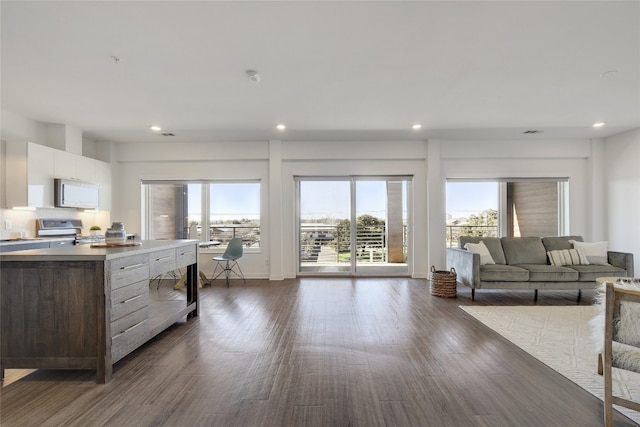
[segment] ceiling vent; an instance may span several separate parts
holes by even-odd
[[[525,134],[535,134],[542,133],[545,131],[539,130],[529,130],[522,132]]]
[[[170,132],[165,132],[161,133],[161,135],[167,137],[171,137],[175,136],[175,134]]]

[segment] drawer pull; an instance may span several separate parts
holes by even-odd
[[[125,334],[143,324],[147,320],[143,320],[138,323],[122,331],[112,338],[116,338],[120,336],[121,335]]]
[[[179,255],[182,256],[189,254],[193,254],[195,252],[191,251],[189,252],[183,252]]]
[[[142,294],[135,296],[127,299],[123,301],[121,301],[121,304],[125,304],[134,300],[142,297]]]
[[[171,256],[166,256],[164,257],[163,257],[155,259],[156,262],[159,261],[172,258]]]
[[[143,263],[137,263],[139,264],[135,264],[127,266],[120,267],[120,270],[126,270],[134,268],[136,268],[146,265]]]

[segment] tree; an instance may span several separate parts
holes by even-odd
[[[472,214],[466,224],[460,229],[462,230],[461,235],[470,236],[477,236],[481,237],[484,236],[495,235],[495,231],[498,223],[498,212],[494,209],[489,209],[479,213],[478,215]]]
[[[357,224],[358,228],[363,227],[378,228],[385,225],[385,221],[382,219],[373,216],[369,214],[361,214],[357,219]]]

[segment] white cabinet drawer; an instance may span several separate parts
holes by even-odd
[[[169,271],[173,271],[177,268],[176,265],[176,251],[174,247],[170,249],[160,250],[149,254],[149,274],[151,278],[158,275]]]
[[[144,307],[148,306],[149,301],[148,280],[144,280],[122,287],[111,292],[111,320],[112,322],[119,319]]]
[[[176,248],[176,262],[178,268],[187,266],[193,264],[197,262],[197,248],[194,244],[193,246],[186,247]]]

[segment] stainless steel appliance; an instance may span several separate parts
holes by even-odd
[[[67,244],[71,244],[78,245],[94,243],[100,243],[104,242],[104,236],[82,236],[81,231],[83,226],[81,219],[36,219],[36,236],[39,238],[47,238],[54,239],[62,245]]]
[[[86,208],[98,208],[99,204],[99,185],[80,181],[63,179],[55,179],[54,196],[55,207]]]

